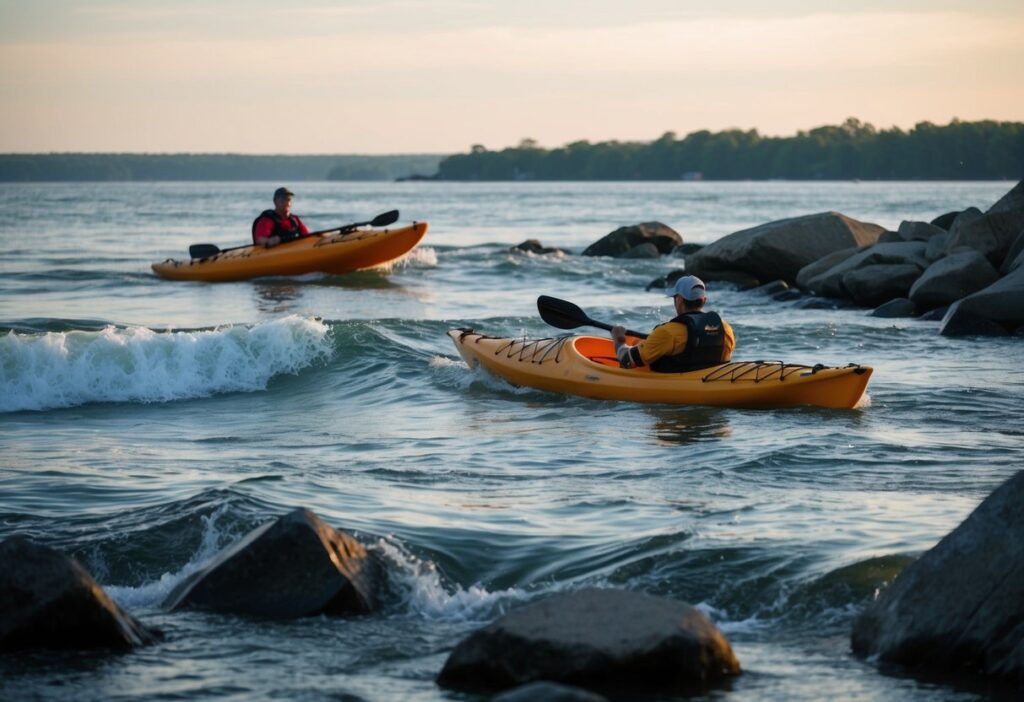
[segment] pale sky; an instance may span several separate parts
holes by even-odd
[[[764,134],[785,135],[854,116],[882,127],[981,119],[1024,121],[1024,0],[839,1],[753,0],[511,0],[496,2],[464,0],[158,0],[0,0],[0,152],[96,151],[139,152],[338,153],[453,153],[478,143],[497,150],[530,136],[549,148],[577,140],[651,140],[670,130],[681,136],[698,129],[756,128]]]

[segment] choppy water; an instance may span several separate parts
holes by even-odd
[[[1024,462],[1024,354],[1019,340],[946,339],[937,335],[937,323],[869,318],[857,310],[801,311],[750,293],[712,288],[713,305],[733,323],[739,339],[736,357],[873,365],[870,406],[854,411],[758,411],[605,403],[514,388],[462,365],[444,332],[455,325],[504,334],[551,335],[534,311],[538,292],[575,300],[594,317],[643,328],[668,316],[666,298],[642,288],[673,263],[511,255],[507,247],[531,236],[576,251],[617,226],[656,218],[698,243],[771,219],[833,209],[887,226],[972,205],[987,208],[1011,183],[304,184],[295,206],[313,229],[365,218],[393,207],[432,226],[421,248],[389,272],[210,285],[159,281],[147,264],[185,253],[189,243],[240,244],[275,184],[1,184],[0,351],[0,537],[25,533],[77,556],[122,605],[169,634],[165,642],[127,655],[51,654],[0,658],[0,699],[87,699],[146,696],[168,699],[466,699],[435,687],[433,679],[457,639],[517,603],[558,590],[610,584],[699,603],[729,636],[746,672],[724,696],[733,699],[975,699],[991,690],[880,672],[849,654],[849,624],[877,586],[877,576],[932,545]],[[301,504],[383,551],[397,574],[393,601],[383,613],[357,619],[269,623],[209,614],[160,612],[160,598],[197,564],[249,528]]]

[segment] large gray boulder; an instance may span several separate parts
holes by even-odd
[[[678,246],[683,243],[683,239],[675,230],[660,222],[646,222],[634,225],[623,226],[608,234],[586,248],[581,254],[587,256],[604,256],[619,257],[640,244],[651,243],[657,247],[659,254],[669,254]]]
[[[946,672],[969,672],[1004,677],[1024,685],[1024,472],[1019,472],[987,497],[966,520],[917,561],[909,565],[854,622],[851,645],[857,654],[878,656],[880,660]]]
[[[801,268],[796,277],[796,287],[806,290],[809,290],[808,284],[810,280],[824,273],[840,263],[858,253],[861,249],[857,247],[851,247],[839,250]]]
[[[995,282],[999,277],[998,273],[980,252],[971,250],[943,258],[929,266],[910,289],[909,298],[922,309],[930,309],[950,304]]]
[[[877,244],[863,249],[807,281],[806,287],[817,294],[833,297],[849,297],[850,293],[843,284],[845,274],[859,268],[883,264],[908,264],[917,266],[921,272],[930,264],[925,257],[926,243],[913,241]]]
[[[162,605],[167,609],[194,608],[274,618],[291,618],[321,614],[340,615],[368,612],[376,608],[383,588],[383,568],[377,558],[352,537],[329,526],[309,510],[296,509],[282,517],[260,526],[221,552],[173,589]]]
[[[847,272],[842,276],[842,285],[852,299],[862,306],[873,307],[897,297],[905,297],[921,273],[921,268],[917,265],[902,263],[894,264],[879,264],[861,267]]]
[[[1024,227],[1024,181],[1021,181],[982,215],[973,219],[963,221],[958,217],[950,231],[951,235],[946,250],[951,250],[957,246],[965,245],[982,252],[995,267],[1001,265],[1015,239]]]
[[[460,642],[449,656],[437,680],[442,686],[463,689],[502,689],[541,680],[599,688],[611,682],[621,688],[666,689],[711,682],[739,674],[741,668],[726,639],[704,614],[686,603],[627,591],[592,589],[561,594],[518,608]]]
[[[991,285],[958,301],[951,306],[943,320],[941,334],[953,336],[963,333],[977,333],[958,331],[966,327],[957,318],[966,318],[972,316],[980,317],[996,323],[1011,331],[1024,324],[1024,266],[1020,266]]]
[[[852,247],[862,247],[875,243],[884,230],[878,225],[860,222],[836,212],[826,212],[776,221],[727,235],[686,258],[686,271],[704,278],[711,270],[741,270],[762,281],[782,279],[793,285],[801,269],[829,254]]]
[[[0,543],[0,650],[13,650],[29,648],[90,649],[98,648],[127,649],[154,642],[160,633],[148,628],[118,606],[80,564],[57,551],[16,535]]]

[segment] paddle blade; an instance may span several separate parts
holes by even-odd
[[[594,326],[593,322],[580,307],[570,302],[541,294],[537,300],[538,311],[544,322],[559,329],[574,329],[581,326]]]
[[[395,209],[381,214],[375,217],[370,223],[371,226],[376,227],[386,226],[396,222],[399,218],[399,210]]]
[[[201,258],[206,258],[220,253],[220,248],[212,244],[193,244],[189,248],[190,257],[194,259]]]

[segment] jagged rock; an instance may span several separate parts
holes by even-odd
[[[950,236],[948,232],[943,232],[932,237],[927,242],[925,253],[925,258],[931,262],[937,261],[946,255],[946,249]]]
[[[941,321],[945,316],[950,306],[943,306],[923,313],[917,317],[917,321]]]
[[[959,216],[951,228],[951,236],[947,246],[948,250],[960,245],[967,245],[983,253],[993,265],[998,266],[1002,263],[1015,239],[1024,227],[1024,180],[1020,182],[982,215],[962,222]]]
[[[538,239],[528,239],[509,249],[510,252],[523,252],[541,255],[549,254],[564,255],[568,253],[564,250],[556,247],[544,247]]]
[[[584,256],[606,256],[619,257],[640,244],[649,242],[656,246],[660,254],[668,254],[676,247],[683,243],[682,237],[673,229],[660,222],[645,222],[640,224],[620,227],[589,246],[583,252]]]
[[[620,258],[629,259],[648,259],[659,258],[661,254],[654,243],[646,242],[633,247],[621,255]]]
[[[907,240],[897,232],[889,231],[883,231],[875,243],[886,243],[903,241]]]
[[[924,256],[927,245],[921,241],[878,244],[865,248],[807,281],[806,287],[817,294],[833,297],[848,297],[851,293],[844,287],[843,280],[846,273],[863,267],[884,264],[905,264],[916,265],[921,272],[930,264]]]
[[[160,635],[158,631],[148,628],[118,606],[80,564],[55,550],[16,535],[0,543],[0,650],[14,650],[28,648],[84,649],[109,648],[124,650],[154,642]]]
[[[1024,263],[1024,229],[1018,235],[1014,242],[1011,246],[1000,268],[1000,275],[1006,275],[1020,266]]]
[[[684,243],[672,249],[671,255],[675,257],[685,257],[702,249],[705,245],[694,243]]]
[[[545,681],[541,681],[520,686],[497,695],[490,702],[608,702],[606,697],[577,687],[573,687]]]
[[[796,286],[807,291],[809,281],[856,254],[861,249],[857,247],[850,247],[830,254],[809,264],[801,269],[798,273],[796,279]]]
[[[927,309],[950,304],[995,282],[999,277],[997,272],[982,254],[973,250],[943,258],[929,266],[913,285],[909,294],[910,299],[921,308]]]
[[[944,230],[948,231],[953,222],[960,213],[960,211],[952,211],[939,216],[934,219],[930,222],[933,225],[941,228]]]
[[[918,310],[916,306],[910,299],[901,297],[889,301],[874,309],[870,314],[870,316],[882,318],[901,318],[914,317],[918,315]]]
[[[969,672],[1004,677],[1024,685],[1024,537],[1024,472],[1019,472],[988,496],[961,525],[896,577],[855,621],[851,639],[854,651],[861,655],[877,655],[880,660],[947,672]]]
[[[898,232],[902,240],[909,241],[920,241],[927,242],[936,235],[948,233],[944,229],[933,224],[916,221],[902,221],[899,227]]]
[[[831,253],[852,247],[860,247],[875,243],[884,229],[878,225],[860,222],[836,212],[827,212],[776,221],[727,235],[688,257],[686,263],[688,272],[703,278],[708,270],[734,270],[743,271],[760,280],[782,279],[794,284],[797,275],[802,268]]]
[[[921,273],[921,268],[912,264],[878,264],[858,268],[845,273],[842,278],[843,287],[854,301],[863,306],[873,307],[893,298],[906,296],[911,287]]]
[[[968,313],[991,320],[1010,330],[1024,324],[1024,266],[1021,266],[985,288],[966,297],[953,304],[944,320],[943,333],[946,334],[946,321],[953,315],[959,315],[965,320]],[[951,329],[956,329],[955,324]]]
[[[501,689],[541,680],[596,687],[613,682],[618,688],[671,689],[690,684],[717,681],[740,673],[740,666],[723,634],[697,609],[678,601],[620,590],[589,590],[559,594],[514,610],[460,642],[451,653],[437,680],[442,686],[463,689]]]
[[[764,284],[750,290],[750,292],[765,295],[774,295],[789,290],[790,286],[783,280],[776,280],[771,282]]]
[[[289,618],[321,614],[338,615],[368,612],[376,608],[383,585],[383,568],[377,559],[352,537],[329,526],[307,509],[295,509],[290,513],[256,528],[240,540],[220,552],[210,561],[174,588],[163,604],[168,609],[187,607],[275,618]]]

